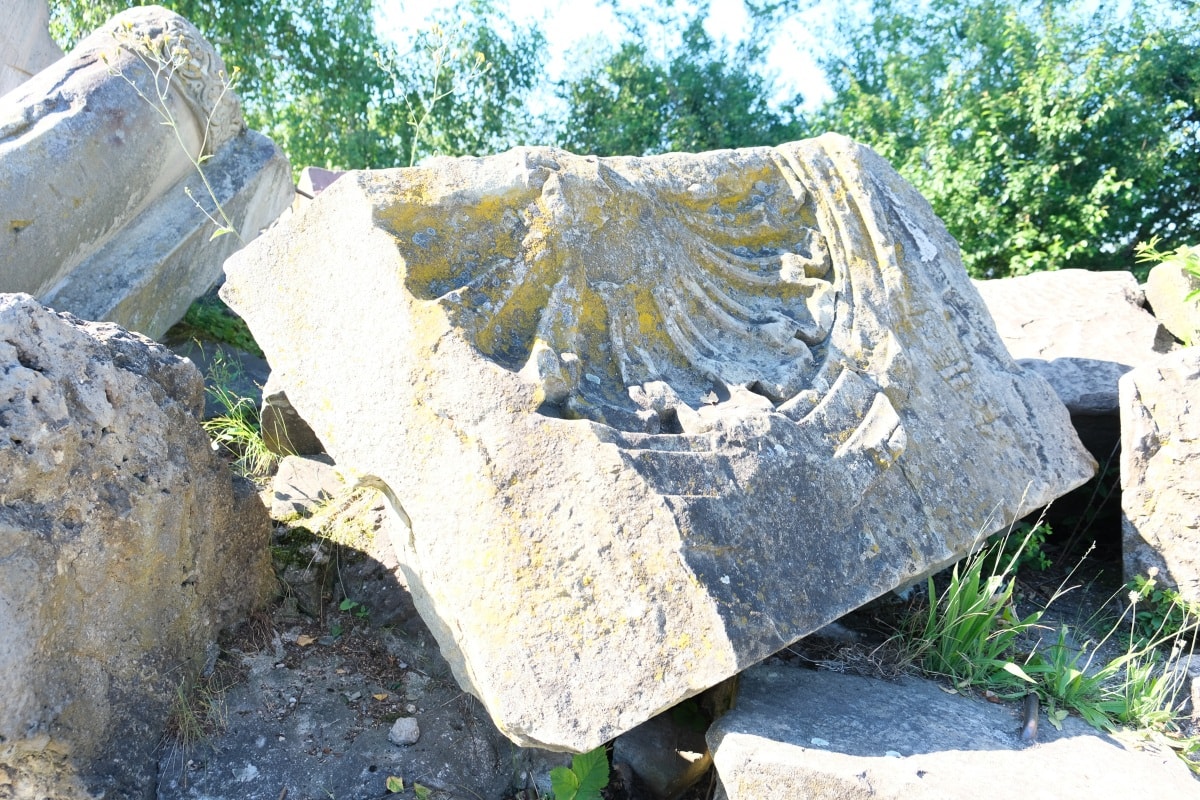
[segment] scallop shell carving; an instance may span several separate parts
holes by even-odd
[[[803,165],[783,150],[761,148],[737,152],[738,169],[729,168],[730,151],[693,156],[597,160],[557,151],[522,151],[517,157],[532,158],[511,175],[494,174],[484,196],[431,204],[429,213],[413,212],[424,194],[453,197],[452,176],[436,187],[413,181],[400,189],[397,201],[405,207],[406,230],[395,232],[407,266],[407,286],[417,297],[437,301],[484,356],[539,385],[543,414],[590,419],[627,431],[681,432],[691,411],[740,395],[765,409],[795,407],[824,367],[845,277],[818,220],[819,212]]]

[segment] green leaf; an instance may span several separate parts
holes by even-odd
[[[1003,670],[1029,683],[1036,683],[1036,681],[1031,677],[1018,665],[1013,662],[1006,662],[1003,666]]]
[[[579,785],[575,800],[600,800],[600,791],[607,785],[609,778],[609,768],[607,752],[604,747],[600,746],[592,751],[574,757],[572,761],[572,771],[578,777]]]
[[[234,233],[233,229],[229,227],[222,227],[216,229],[210,237],[210,242],[222,236],[229,234]]]
[[[1057,730],[1062,731],[1062,722],[1068,715],[1068,711],[1065,709],[1058,709],[1053,711],[1048,712],[1047,716],[1050,722]]]
[[[403,779],[397,776],[388,776],[385,783],[386,790],[390,793],[399,793],[404,791],[405,787]]]
[[[420,784],[414,784],[413,790],[417,800],[428,800],[432,793],[430,789]]]
[[[349,611],[353,609],[359,604],[355,601],[349,598],[345,598],[339,605],[339,610],[344,611]]]
[[[579,778],[571,769],[564,767],[557,767],[552,769],[550,774],[552,789],[556,800],[576,800],[580,786]]]

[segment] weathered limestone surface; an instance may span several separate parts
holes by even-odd
[[[411,591],[461,684],[481,699],[500,728],[519,744],[585,751],[707,688],[872,598],[959,558],[976,538],[1085,481],[1095,470],[1051,388],[1010,360],[958,258],[957,247],[920,196],[874,153],[839,136],[776,147],[647,158],[590,159],[551,149],[519,149],[487,159],[439,160],[424,168],[346,174],[297,215],[230,259],[222,297],[247,320],[295,406],[342,469],[383,490],[410,527],[395,542]]]
[[[1159,581],[1178,588],[1185,598],[1200,602],[1200,347],[1192,347],[1167,355],[1155,365],[1134,370],[1121,379],[1122,452],[1121,465],[1124,570],[1128,579],[1157,568]]]
[[[1074,269],[1035,273],[1019,277],[975,282],[1012,357],[1024,367],[1046,377],[1073,415],[1114,415],[1118,413],[1117,381],[1132,368],[1148,364],[1175,347],[1171,337],[1144,307],[1144,296],[1133,275],[1125,271],[1103,272]]]
[[[252,484],[232,478],[199,424],[203,385],[193,365],[163,347],[109,323],[88,323],[44,308],[27,295],[0,295],[0,639],[0,765],[18,797],[153,796],[155,750],[164,735],[166,712],[178,684],[196,675],[215,651],[216,633],[268,598],[275,587],[268,554],[269,520]]]
[[[50,36],[48,31],[49,13],[47,0],[7,0],[0,8],[0,97],[18,87],[32,76],[63,56],[62,51]]]
[[[710,727],[708,740],[727,800],[761,800],[765,798],[805,798],[809,800],[936,800],[982,796],[1006,800],[1065,798],[1125,798],[1138,795],[1151,786],[1160,797],[1190,797],[1196,795],[1196,783],[1179,757],[1165,747],[1159,752],[1136,752],[1093,729],[1077,717],[1068,717],[1059,732],[1042,715],[1037,746],[1023,746],[1018,736],[1023,723],[1016,708],[950,694],[931,681],[908,678],[896,683],[831,672],[761,665],[742,673],[736,707]]]
[[[158,338],[184,314],[190,302],[218,280],[222,262],[239,244],[238,236],[228,235],[209,241],[216,227],[187,194],[188,190],[211,213],[214,204],[188,157],[211,156],[203,166],[217,199],[244,240],[252,238],[290,204],[292,191],[288,161],[268,139],[244,128],[239,101],[222,84],[223,64],[214,50],[186,20],[157,6],[128,9],[80,43],[71,53],[0,100],[0,291],[26,292],[55,307],[91,319],[107,319]],[[162,109],[155,107],[156,90],[153,73],[134,51],[146,52],[142,37],[156,47],[169,38],[168,52],[178,55]],[[178,133],[162,123],[162,111],[170,113]]]
[[[1156,265],[1150,272],[1144,288],[1146,298],[1153,310],[1156,318],[1176,337],[1187,345],[1200,345],[1200,296],[1189,301],[1184,299],[1192,292],[1200,289],[1200,279],[1189,275],[1180,263],[1173,261]]]

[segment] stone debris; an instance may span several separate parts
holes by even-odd
[[[399,746],[408,746],[418,743],[420,736],[420,730],[417,719],[409,717],[401,717],[394,722],[388,734],[388,740],[393,744]]]

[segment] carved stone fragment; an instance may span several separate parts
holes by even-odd
[[[772,148],[640,158],[591,159],[552,149],[520,149],[485,159],[437,160],[422,168],[346,174],[291,220],[229,260],[223,297],[249,322],[295,406],[342,468],[384,491],[409,527],[395,542],[414,597],[462,685],[482,700],[501,730],[521,745],[585,751],[741,670],[863,603],[953,561],[985,534],[1085,481],[1095,470],[1049,385],[1014,364],[959,262],[957,247],[921,197],[871,151],[836,135]]]
[[[287,160],[269,139],[245,128],[238,99],[228,88],[222,60],[185,18],[154,5],[126,10],[83,41],[70,53],[0,100],[0,276],[0,291],[30,293],[43,302],[90,319],[107,319],[158,338],[185,313],[189,303],[220,279],[220,264],[238,246],[238,235],[212,239],[219,205],[242,238],[251,239],[289,204],[293,192]],[[211,193],[200,178],[193,160],[202,160]]]

